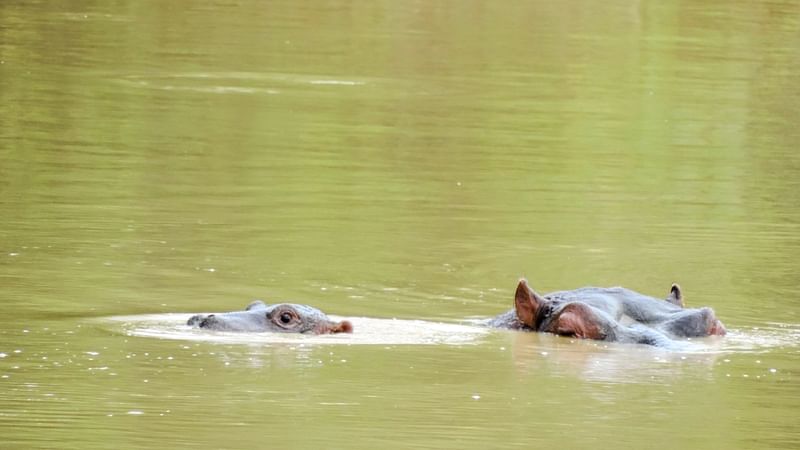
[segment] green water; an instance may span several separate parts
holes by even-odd
[[[630,2],[512,2],[78,1],[0,1],[0,305],[0,448],[265,448],[402,449],[569,448],[800,448],[800,294],[797,262],[800,256],[800,7],[797,2]],[[679,281],[691,306],[711,305],[732,333],[705,352],[685,354],[496,331],[458,345],[241,344],[133,336],[109,316],[235,310],[256,298],[305,302],[342,317],[398,318],[457,324],[510,309],[516,280],[522,275],[543,292],[589,285],[621,285],[660,297]]]

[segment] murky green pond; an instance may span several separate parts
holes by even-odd
[[[800,3],[789,1],[634,2],[326,1],[5,1],[0,2],[0,370],[0,448],[453,449],[520,448],[799,448],[800,394]],[[658,297],[679,281],[691,306],[713,306],[731,334],[686,353],[483,329],[472,322],[510,309],[517,279],[523,275],[542,292],[592,285],[621,285]],[[207,336],[174,328],[192,312],[238,310],[254,298],[306,302],[355,323],[354,335],[291,338]]]

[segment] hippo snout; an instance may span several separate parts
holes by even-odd
[[[215,314],[203,315],[199,314],[191,317],[187,322],[187,326],[193,326],[201,328],[216,328],[217,320]]]
[[[340,322],[330,322],[323,324],[319,327],[316,328],[312,331],[316,334],[325,334],[348,333],[353,333],[353,326],[350,321],[345,320]]]
[[[707,334],[711,336],[717,335],[715,336],[726,336],[727,332],[725,327],[721,321],[715,318],[714,318]]]
[[[707,326],[705,336],[725,336],[727,332],[725,327],[721,321],[717,318],[713,309],[708,307],[704,307],[700,309],[703,312],[706,319]]]

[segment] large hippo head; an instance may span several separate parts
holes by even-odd
[[[667,346],[670,339],[701,337],[726,334],[725,326],[716,318],[712,308],[685,308],[681,291],[677,284],[673,284],[666,301],[650,297],[620,288],[586,288],[569,291],[563,291],[542,296],[529,287],[526,280],[521,279],[515,293],[515,309],[516,319],[521,325],[516,328],[550,333],[577,338],[638,343]],[[505,319],[509,314],[499,316]]]
[[[187,325],[206,329],[222,331],[302,333],[312,334],[351,333],[353,329],[352,324],[348,321],[334,322],[318,309],[305,305],[284,303],[272,305],[267,305],[260,301],[254,301],[243,311],[204,315],[195,315],[188,320]]]

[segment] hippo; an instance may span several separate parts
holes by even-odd
[[[187,322],[188,326],[220,331],[251,332],[279,332],[313,334],[351,333],[353,329],[352,324],[348,321],[335,322],[330,319],[321,310],[305,305],[284,303],[272,305],[268,305],[257,299],[251,303],[242,311],[205,315],[201,314],[192,316]]]
[[[516,330],[545,332],[574,338],[644,344],[669,347],[675,339],[725,335],[726,330],[711,308],[685,308],[680,285],[673,284],[666,299],[659,299],[620,287],[605,288],[587,287],[541,295],[531,289],[525,279],[520,279],[515,294],[515,308],[489,320],[487,326]]]

